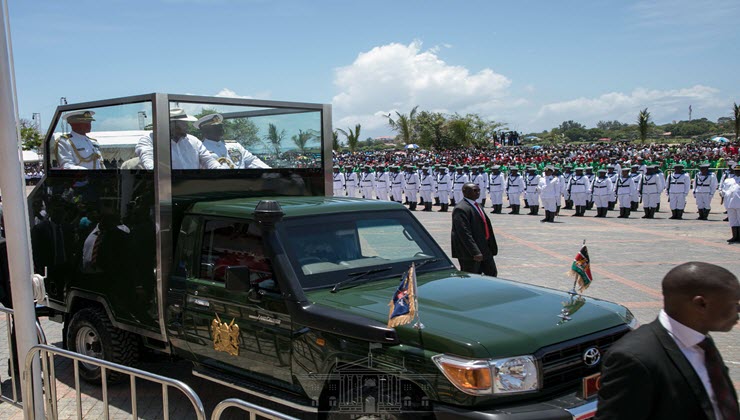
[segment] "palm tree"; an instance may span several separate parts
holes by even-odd
[[[733,106],[734,123],[735,137],[735,141],[738,141],[738,137],[740,136],[740,106],[737,105],[737,103],[734,103]]]
[[[333,136],[332,149],[338,152],[340,149],[339,139],[339,135],[338,131],[335,130],[332,132]]]
[[[647,138],[650,121],[650,114],[646,108],[639,112],[637,123],[639,132],[639,136],[642,143],[645,143]]]
[[[351,128],[348,128],[348,132],[342,129],[338,129],[339,132],[344,135],[347,139],[349,149],[351,153],[354,153],[359,141],[360,131],[362,126],[358,123],[355,127],[354,133]]]
[[[316,138],[316,134],[313,130],[309,130],[305,131],[299,129],[299,134],[292,136],[292,140],[299,150],[301,154],[306,154],[306,149],[307,143],[315,139]]]
[[[266,137],[267,147],[273,151],[278,158],[281,151],[281,143],[285,136],[285,130],[278,131],[277,125],[270,123],[268,127],[268,133]]]
[[[409,144],[414,143],[416,136],[415,130],[418,105],[416,105],[407,116],[396,111],[397,118],[394,120],[389,113],[388,117],[389,121],[388,123],[392,130],[396,131],[404,144]]]

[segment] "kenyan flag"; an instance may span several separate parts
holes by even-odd
[[[587,288],[588,288],[593,279],[590,269],[590,259],[588,253],[587,247],[584,245],[575,257],[568,275],[574,278],[577,284],[578,284],[579,292],[583,292]]]

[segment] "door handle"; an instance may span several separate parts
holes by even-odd
[[[208,308],[210,307],[210,303],[208,300],[196,297],[188,297],[188,301],[193,304],[199,306],[203,307]]]

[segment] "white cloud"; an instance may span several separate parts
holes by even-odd
[[[686,88],[665,90],[638,88],[629,93],[615,92],[606,93],[594,98],[582,97],[575,99],[547,104],[542,106],[531,124],[538,129],[548,129],[556,126],[565,120],[574,120],[585,124],[590,127],[595,125],[599,120],[618,120],[632,124],[641,109],[648,108],[654,121],[658,123],[663,123],[673,120],[687,119],[689,104],[693,109],[695,117],[701,116],[711,118],[717,115],[724,115],[723,109],[727,107],[727,101],[719,97],[719,89],[701,85]]]
[[[336,69],[334,84],[339,92],[332,98],[336,117],[334,122],[337,127],[353,126],[358,122],[368,130],[388,131],[386,115],[397,110],[402,113],[406,113],[419,104],[420,109],[444,112],[477,112],[489,118],[503,106],[521,105],[521,101],[507,99],[507,90],[512,83],[510,79],[487,68],[474,73],[464,67],[447,63],[438,56],[439,47],[424,51],[419,40],[406,45],[395,43],[374,47],[369,51],[360,53],[352,64]],[[444,48],[451,48],[444,43]]]
[[[250,99],[254,98],[251,96],[243,96],[239,95],[235,92],[228,88],[222,88],[215,96],[220,97],[233,98]]]

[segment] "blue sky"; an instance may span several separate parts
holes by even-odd
[[[453,113],[474,112],[524,132],[549,129],[570,118],[592,127],[599,120],[634,122],[640,109],[648,107],[658,124],[688,118],[688,105],[693,105],[693,118],[729,116],[733,102],[740,102],[739,78],[740,4],[737,0],[572,1],[414,0],[403,1],[295,0],[81,0],[73,2],[8,0],[9,4],[20,118],[39,113],[46,128],[60,97],[67,97],[69,103],[154,92],[218,95],[333,104],[335,129],[362,124],[362,137],[392,134],[383,115],[396,110],[406,114],[416,104],[422,109]]]

